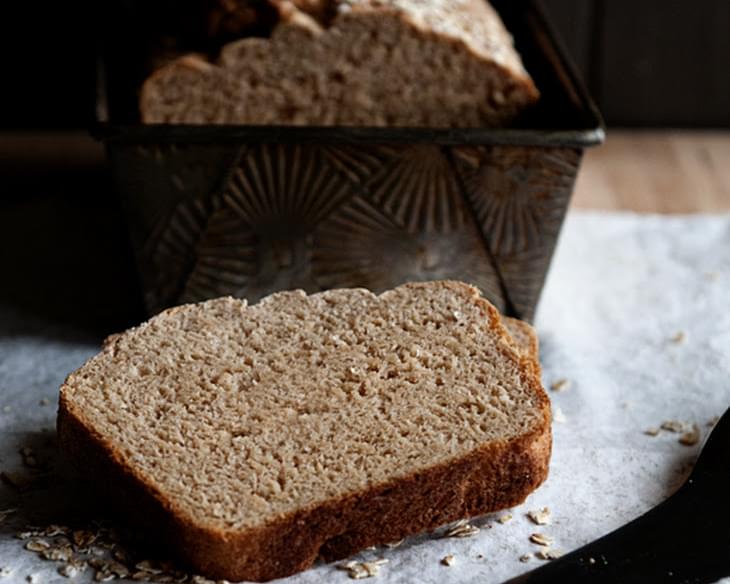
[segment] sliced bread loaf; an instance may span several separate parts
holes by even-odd
[[[461,518],[498,510],[519,503],[546,478],[551,446],[549,403],[534,369],[534,354],[517,350],[496,309],[471,286],[453,281],[405,285],[377,296],[363,289],[335,290],[308,296],[301,292],[279,292],[252,306],[230,297],[171,309],[105,343],[103,351],[70,376],[61,389],[58,429],[62,450],[97,481],[107,480],[131,506],[154,518],[160,536],[189,566],[210,577],[262,581],[291,574],[310,566],[318,556],[335,560],[371,545],[388,542]]]
[[[156,71],[142,86],[140,105],[144,123],[341,125],[374,126],[483,127],[503,125],[538,98],[538,91],[524,67],[497,12],[484,0],[269,0],[279,11],[279,21],[270,38],[243,38],[225,46],[215,63],[200,55],[187,55]]]

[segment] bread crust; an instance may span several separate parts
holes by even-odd
[[[481,306],[492,330],[502,336],[504,342],[500,346],[505,358],[521,363],[521,379],[534,393],[540,414],[539,421],[529,432],[507,441],[494,441],[483,445],[461,457],[361,491],[320,503],[274,519],[262,527],[233,532],[197,523],[124,462],[121,454],[96,431],[70,399],[66,390],[73,374],[61,388],[57,425],[60,447],[72,462],[119,503],[117,507],[139,523],[185,565],[207,577],[240,580],[265,581],[290,575],[310,567],[318,557],[330,561],[346,557],[366,547],[398,540],[408,535],[432,529],[460,518],[484,514],[519,504],[546,479],[551,451],[551,417],[549,400],[531,363],[532,357],[522,357],[517,353],[496,309],[473,288],[462,283],[442,282],[444,286],[458,286]],[[107,340],[104,350],[112,352],[119,337]]]

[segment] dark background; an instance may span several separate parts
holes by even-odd
[[[730,0],[543,0],[609,124],[626,126],[730,127]],[[83,128],[93,116],[94,60],[95,32],[116,26],[133,39],[135,23],[121,23],[110,7],[124,5],[125,0],[106,0],[96,3],[74,1],[64,2],[41,0],[33,2],[7,2],[1,7],[3,70],[0,97],[0,129]]]

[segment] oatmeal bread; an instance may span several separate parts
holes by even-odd
[[[524,356],[528,357],[532,365],[535,369],[537,376],[540,377],[542,372],[539,357],[539,341],[538,336],[534,328],[529,324],[518,319],[505,317],[503,323],[519,352]]]
[[[144,123],[211,124],[257,124],[431,127],[484,127],[504,125],[538,99],[538,91],[524,67],[497,12],[484,0],[270,0],[280,17],[269,38],[243,38],[227,44],[213,63],[201,55],[186,55],[154,72],[144,84],[139,102]],[[235,0],[220,3],[236,13],[237,6],[244,21],[250,13],[250,2]]]
[[[117,490],[117,500],[152,520],[154,533],[195,570],[211,578],[263,581],[292,574],[311,565],[318,556],[332,560],[458,519],[517,505],[546,478],[551,448],[550,406],[532,365],[534,355],[518,351],[495,308],[472,287],[455,281],[405,285],[377,296],[363,289],[334,290],[308,296],[298,291],[273,294],[252,307],[244,301],[225,298],[169,309],[138,327],[109,339],[102,351],[69,377],[61,389],[58,429],[61,448],[82,471]]]

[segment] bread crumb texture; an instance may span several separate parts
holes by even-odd
[[[472,288],[457,282],[409,284],[377,296],[359,289],[329,291],[309,296],[300,291],[277,293],[252,306],[231,297],[171,309],[118,337],[67,379],[61,391],[60,435],[62,445],[83,465],[84,449],[66,435],[72,421],[100,441],[107,456],[156,498],[182,524],[216,535],[207,550],[236,537],[249,540],[257,529],[336,501],[352,500],[380,486],[415,480],[421,472],[468,459],[479,452],[487,460],[492,452],[513,452],[509,468],[492,468],[486,461],[475,480],[514,485],[514,493],[482,491],[472,512],[494,511],[495,501],[520,501],[545,478],[550,450],[549,404],[525,357],[516,351],[494,308]],[[232,574],[221,568],[215,577],[264,579],[305,567],[314,560],[320,541],[309,556],[288,567],[274,565],[270,574],[263,568],[238,567]],[[371,525],[385,539],[344,541],[343,553],[395,539],[430,525],[398,525],[398,532]],[[325,540],[346,529],[348,503],[339,510],[320,536]],[[454,536],[470,536],[477,528],[463,524]],[[438,487],[447,493],[459,488],[456,482]],[[398,524],[399,514],[383,520]],[[459,518],[456,507],[446,521]]]

